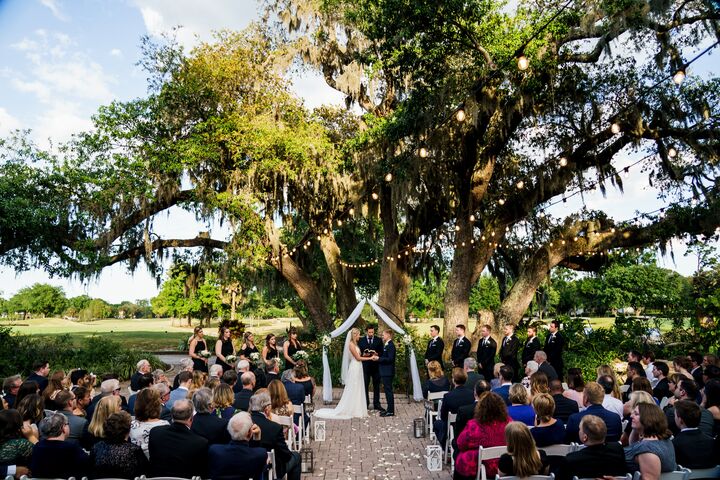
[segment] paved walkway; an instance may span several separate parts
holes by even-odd
[[[314,473],[304,474],[303,479],[350,480],[371,480],[450,479],[449,466],[440,472],[429,472],[426,467],[425,447],[430,444],[429,438],[415,439],[412,432],[413,419],[422,417],[424,410],[423,403],[408,403],[404,395],[396,395],[396,417],[382,419],[376,411],[369,411],[369,418],[346,420],[326,420],[326,442],[313,441],[310,445],[314,452],[315,464]],[[315,398],[315,408],[323,408],[321,388],[319,388]],[[333,389],[333,407],[342,395],[342,389]],[[384,395],[381,402],[385,406]]]

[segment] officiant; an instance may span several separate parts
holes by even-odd
[[[380,398],[381,381],[378,362],[364,361],[362,364],[364,376],[366,403],[370,409],[369,394],[369,383],[372,378],[373,390],[373,407],[376,411],[381,409]],[[370,357],[374,355],[379,355],[383,350],[383,343],[381,339],[375,335],[375,325],[368,324],[366,328],[366,335],[361,337],[358,342],[358,346],[363,357]]]

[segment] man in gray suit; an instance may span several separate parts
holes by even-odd
[[[71,441],[80,442],[82,437],[84,428],[88,421],[84,418],[73,414],[75,407],[76,398],[74,392],[62,390],[55,396],[55,401],[61,408],[57,411],[67,417],[70,430],[67,440]]]
[[[476,383],[480,380],[484,379],[483,375],[477,373],[477,362],[474,357],[469,357],[464,360],[464,369],[467,374],[467,379],[466,384],[469,388],[474,389]]]

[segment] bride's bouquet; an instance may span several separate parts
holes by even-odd
[[[238,358],[234,355],[229,355],[227,356],[226,357],[226,362],[228,363],[232,363],[236,361],[237,359]]]
[[[211,352],[207,350],[203,350],[199,352],[199,355],[204,358],[208,358],[211,356]]]
[[[302,350],[298,350],[293,356],[293,360],[297,362],[300,361],[306,361],[309,357],[308,353],[306,351]]]
[[[332,339],[328,334],[322,336],[321,342],[322,346],[327,348],[328,347],[331,345]]]

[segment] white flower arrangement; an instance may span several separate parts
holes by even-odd
[[[199,352],[199,355],[204,358],[208,358],[211,356],[211,352],[207,350],[203,350]]]
[[[307,352],[303,350],[299,350],[292,356],[293,360],[297,361],[306,360],[310,357],[309,356]]]
[[[332,339],[330,336],[331,335],[324,335],[321,340],[321,341],[323,347],[328,347],[331,345]]]
[[[408,346],[412,345],[413,341],[413,340],[411,336],[412,335],[406,334],[402,336],[402,342],[407,346]]]
[[[260,358],[260,353],[258,352],[254,352],[250,354],[250,359],[254,362],[258,362]]]
[[[232,363],[236,361],[237,359],[238,358],[234,355],[229,355],[227,356],[226,357],[226,362],[228,363]]]

